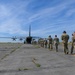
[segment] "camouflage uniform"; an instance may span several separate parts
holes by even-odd
[[[44,40],[43,39],[39,42],[41,42],[41,47],[44,47]]]
[[[58,52],[58,50],[59,38],[58,39],[56,35],[54,39],[55,49],[56,47],[56,52]]]
[[[45,38],[44,43],[45,48],[47,48],[47,40]]]
[[[73,51],[75,42],[75,39],[72,33],[72,42],[71,53],[72,55]]]
[[[53,45],[53,40],[51,36],[50,35],[48,39],[49,41],[48,46],[51,51],[53,48],[52,43]]]
[[[38,41],[38,44],[42,47],[44,47],[44,41],[41,37]]]
[[[67,32],[65,31],[64,31],[61,37],[62,43],[63,41],[64,49],[64,53],[67,54],[69,53],[68,46],[69,35],[65,33]]]

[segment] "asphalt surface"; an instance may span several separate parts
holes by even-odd
[[[51,51],[47,49],[43,48],[41,48],[35,45],[34,47],[34,45],[24,44],[16,45],[16,43],[14,47],[13,44],[10,48],[11,51],[6,53],[8,53],[8,55],[7,55],[2,59],[0,60],[0,75],[75,75],[75,57],[74,53],[73,55],[67,54],[69,55],[65,55],[63,51],[63,47],[61,44],[59,47],[59,51],[57,52],[56,53],[55,48]],[[17,48],[13,51],[12,52],[12,48],[16,47],[14,48]],[[7,46],[7,50],[9,49],[8,47],[10,46]],[[70,48],[71,48],[69,45],[69,50],[70,52]],[[4,47],[1,47],[5,49],[5,45]],[[2,56],[0,57],[2,58]]]

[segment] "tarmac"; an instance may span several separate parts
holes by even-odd
[[[1,45],[3,46],[0,46],[0,52],[1,50],[0,54],[1,58],[0,56],[0,75],[75,75],[75,57],[74,53],[73,55],[67,54],[69,55],[65,55],[63,51],[63,48],[60,44],[59,49],[58,53],[57,51],[56,53],[55,48],[51,51],[48,49],[42,48],[36,45],[24,44],[20,44],[16,45],[15,43],[14,47],[12,43],[12,45],[9,44],[8,46],[4,45],[6,46]],[[3,53],[2,53],[3,51],[2,50],[2,48],[5,52]]]

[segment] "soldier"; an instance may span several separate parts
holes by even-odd
[[[38,45],[42,46],[41,43],[42,38],[38,39]]]
[[[58,50],[59,38],[58,39],[57,35],[55,35],[54,42],[56,50],[57,53],[58,51]]]
[[[47,48],[47,39],[45,37],[44,44],[45,48]]]
[[[42,47],[44,47],[44,39],[40,42],[42,42]]]
[[[67,54],[69,53],[68,46],[69,35],[65,33],[67,32],[65,31],[63,31],[63,33],[61,37],[62,43],[63,41],[64,49],[64,53]]]
[[[71,54],[73,54],[73,51],[75,43],[75,31],[73,35],[72,33],[72,45],[71,50]]]
[[[49,49],[52,50],[53,49],[52,42],[53,44],[53,40],[51,36],[51,34],[48,38],[49,43],[48,44]]]
[[[26,43],[24,39],[24,45]]]
[[[44,47],[44,41],[45,40],[41,39],[40,40],[41,47]]]

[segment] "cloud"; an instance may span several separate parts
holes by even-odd
[[[6,6],[2,5],[0,5],[0,23],[3,19],[3,21],[12,14],[10,12],[9,10]]]
[[[59,0],[57,2],[55,1],[51,6],[49,3],[52,2],[49,0],[48,1],[50,1],[48,4],[48,2],[45,4],[45,2],[43,3],[42,4],[43,0],[41,2],[39,6],[39,2],[37,3],[36,1],[36,0],[35,1],[36,2],[34,3],[32,2],[34,2],[34,0],[14,0],[16,1],[12,1],[8,3],[7,1],[7,3],[3,2],[3,4],[0,4],[0,12],[1,10],[0,15],[0,33],[7,33],[13,35],[27,35],[28,33],[28,26],[31,25],[32,25],[33,29],[32,27],[33,31],[32,29],[32,35],[45,36],[43,37],[50,35],[48,34],[55,35],[57,33],[59,35],[61,34],[63,30],[71,31],[71,33],[74,29],[74,23],[75,23],[73,19],[71,20],[70,21],[70,16],[74,14],[75,12],[73,5],[71,8],[71,5],[75,3],[75,1],[73,0],[66,0],[66,1],[64,0],[59,2]],[[73,27],[73,30],[70,28]],[[38,4],[36,6],[36,3]],[[35,4],[33,6],[32,4],[33,4]]]
[[[28,2],[24,2],[24,3],[22,2],[17,3],[17,5],[13,6],[13,4],[11,5],[10,4],[0,5],[0,10],[1,12],[0,12],[0,17],[1,18],[0,21],[2,21],[0,22],[0,32],[2,32],[2,33],[8,33],[8,34],[24,34],[27,35],[27,31],[22,30],[21,28],[23,27],[21,27],[21,24],[24,24],[22,23],[24,20],[20,20],[20,18],[19,17],[22,14],[26,13],[26,11],[23,10],[25,8],[26,9],[25,7],[26,7],[27,4],[28,4]],[[23,3],[23,5],[20,4]],[[24,17],[23,19],[25,19]],[[24,4],[25,3],[25,5]]]
[[[75,1],[69,1],[71,0],[62,2],[59,4],[52,7],[48,7],[41,10],[35,14],[30,17],[29,20],[34,21],[38,19],[40,19],[48,17],[54,18],[55,17],[59,15],[57,14],[61,14],[62,10],[64,12],[64,10],[67,10],[67,8],[69,13],[66,13],[65,11],[66,15],[70,16],[68,15],[72,15],[70,14],[74,13],[74,8],[72,9],[68,9],[73,2],[74,4]],[[62,16],[65,16],[63,13]]]

